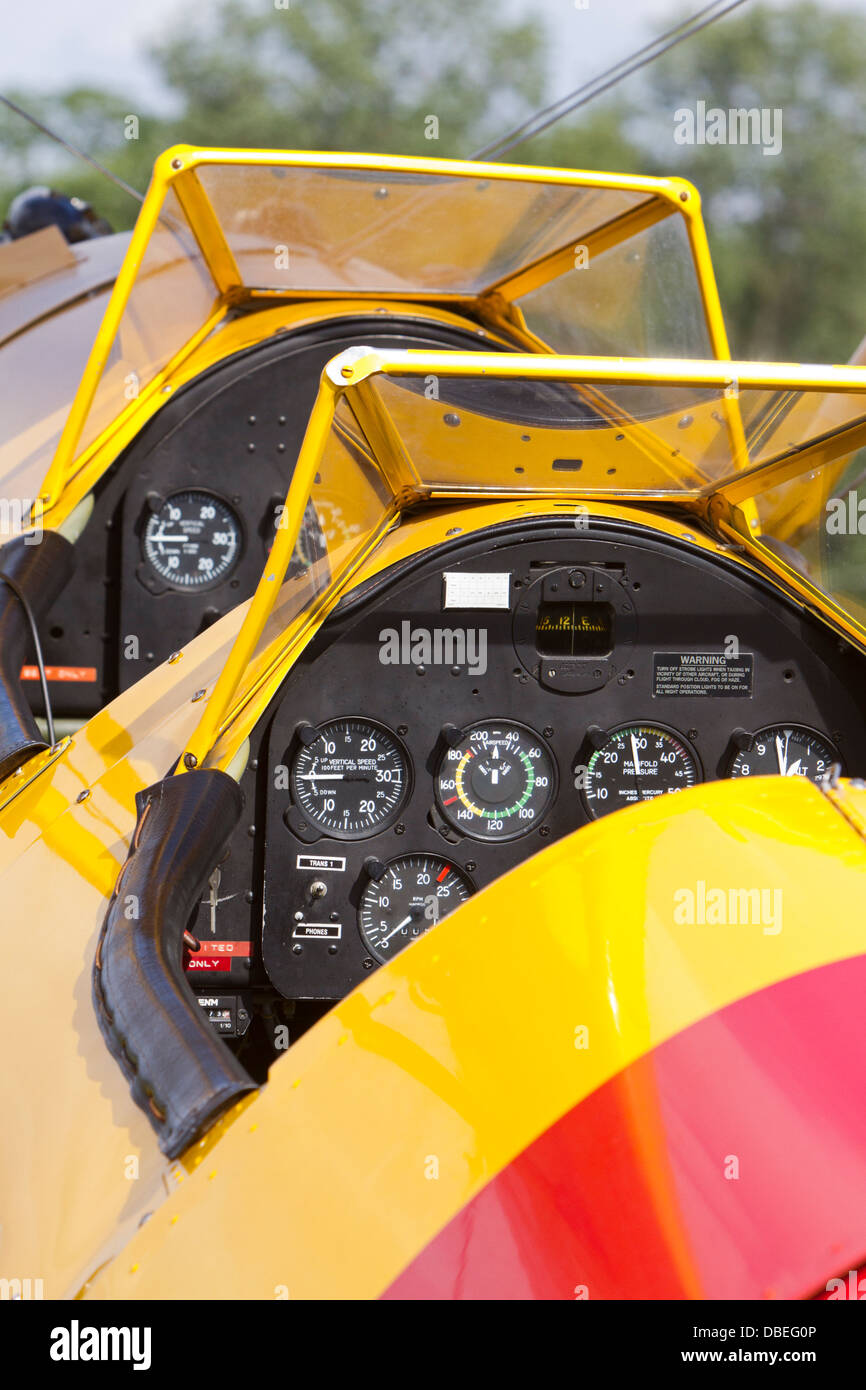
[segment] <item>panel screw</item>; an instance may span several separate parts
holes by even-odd
[[[190,752],[184,753],[184,765],[189,769],[194,769],[197,765],[198,760],[194,754]]]
[[[78,795],[76,799],[78,803],[82,803],[90,797],[91,793],[90,789],[83,789]]]
[[[366,970],[372,969],[374,965],[373,960],[369,958],[365,958],[363,962],[363,968]]]
[[[176,651],[171,654],[168,659],[169,664],[173,664],[177,662],[182,657],[182,652]]]
[[[543,728],[543,733],[546,738],[552,737],[554,733],[554,730],[552,726],[547,726]]]
[[[195,692],[194,696],[192,698],[191,702],[197,702],[201,700],[206,694],[206,689],[203,688]]]

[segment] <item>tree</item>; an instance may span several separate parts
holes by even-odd
[[[866,18],[803,0],[783,10],[756,3],[688,41],[616,92],[506,156],[519,162],[685,175],[700,188],[733,349],[738,356],[843,361],[866,332],[866,276],[863,271],[866,228],[866,85],[862,72],[866,43]],[[156,153],[177,141],[219,145],[341,149],[462,156],[499,135],[551,94],[545,91],[546,33],[528,0],[522,20],[507,21],[494,0],[326,0],[266,10],[248,0],[224,0],[213,7],[193,7],[153,50],[155,70],[177,111],[170,118],[151,111],[128,111],[122,95],[82,89],[23,102],[136,186],[145,188]],[[0,143],[7,157],[0,206],[27,181],[52,178],[92,201],[118,227],[130,225],[137,209],[130,198],[81,165],[58,162],[56,149],[0,109]],[[677,144],[677,113],[698,104],[725,111],[741,108],[782,112],[782,149],[766,156],[758,144]],[[129,116],[139,123],[130,139]]]
[[[163,82],[183,101],[185,138],[206,143],[460,156],[528,111],[540,100],[543,90],[543,33],[538,22],[506,23],[496,0],[356,0],[317,0],[315,6],[293,4],[284,9],[262,10],[236,0],[226,0],[211,13],[195,11],[153,51]],[[438,121],[438,132],[432,139],[430,117]]]
[[[807,2],[784,8],[751,6],[708,30],[648,70],[646,90],[628,127],[648,159],[647,171],[679,173],[693,180],[701,191],[734,354],[768,359],[844,362],[866,332],[866,83],[863,70],[866,53],[866,19],[860,15]],[[676,144],[676,113],[704,101],[705,109],[766,111],[767,130],[777,124],[781,134],[781,152],[767,155],[760,144]]]
[[[21,104],[143,191],[157,153],[173,143],[411,153],[446,157],[463,155],[530,111],[542,97],[544,82],[544,32],[537,20],[507,23],[496,0],[413,0],[317,0],[316,4],[264,9],[245,0],[225,0],[213,7],[196,7],[156,45],[151,56],[158,80],[177,111],[170,118],[129,104],[120,94],[77,88],[48,98],[21,95]],[[94,202],[117,228],[130,226],[136,214],[135,201],[78,162],[73,163],[18,117],[0,109],[0,145],[6,154],[6,169],[0,183],[0,207],[28,182],[51,180]]]

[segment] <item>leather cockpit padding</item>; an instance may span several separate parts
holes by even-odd
[[[151,1121],[164,1154],[176,1158],[230,1105],[256,1086],[197,1005],[182,967],[183,935],[212,871],[223,856],[245,801],[236,781],[219,769],[206,769],[170,776],[140,793],[136,799],[138,819],[130,853],[119,876],[99,940],[94,967],[94,1000],[103,1034],[131,1084],[132,1096]]]
[[[47,746],[41,735],[22,688],[21,667],[31,645],[31,628],[22,604],[9,585],[0,582],[0,780]],[[8,575],[25,596],[33,612],[37,626],[68,582],[74,570],[74,546],[57,532],[45,531],[37,540],[34,534],[15,537],[0,548],[0,572]]]

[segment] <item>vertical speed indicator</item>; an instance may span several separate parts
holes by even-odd
[[[164,500],[156,499],[158,504],[147,520],[142,537],[143,559],[151,580],[179,591],[199,591],[212,587],[228,578],[237,565],[242,549],[242,529],[239,517],[231,506],[215,494],[199,489],[191,489],[173,494]]]
[[[318,726],[306,725],[299,732],[299,748],[291,763],[290,788],[294,802],[309,822],[324,834],[340,839],[360,839],[383,830],[398,818],[410,788],[411,768],[408,755],[401,741],[386,727],[367,719],[348,717],[329,721]]]

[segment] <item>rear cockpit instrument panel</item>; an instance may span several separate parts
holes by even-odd
[[[252,766],[243,781],[253,813],[224,867],[217,909],[201,904],[201,933],[246,949],[243,978],[293,1001],[334,1001],[511,867],[575,830],[637,803],[674,795],[707,780],[772,774],[821,780],[838,768],[856,775],[866,770],[866,743],[856,693],[864,688],[864,657],[729,559],[623,521],[595,525],[589,533],[541,518],[458,538],[376,578],[344,598],[284,683],[257,732]]]

